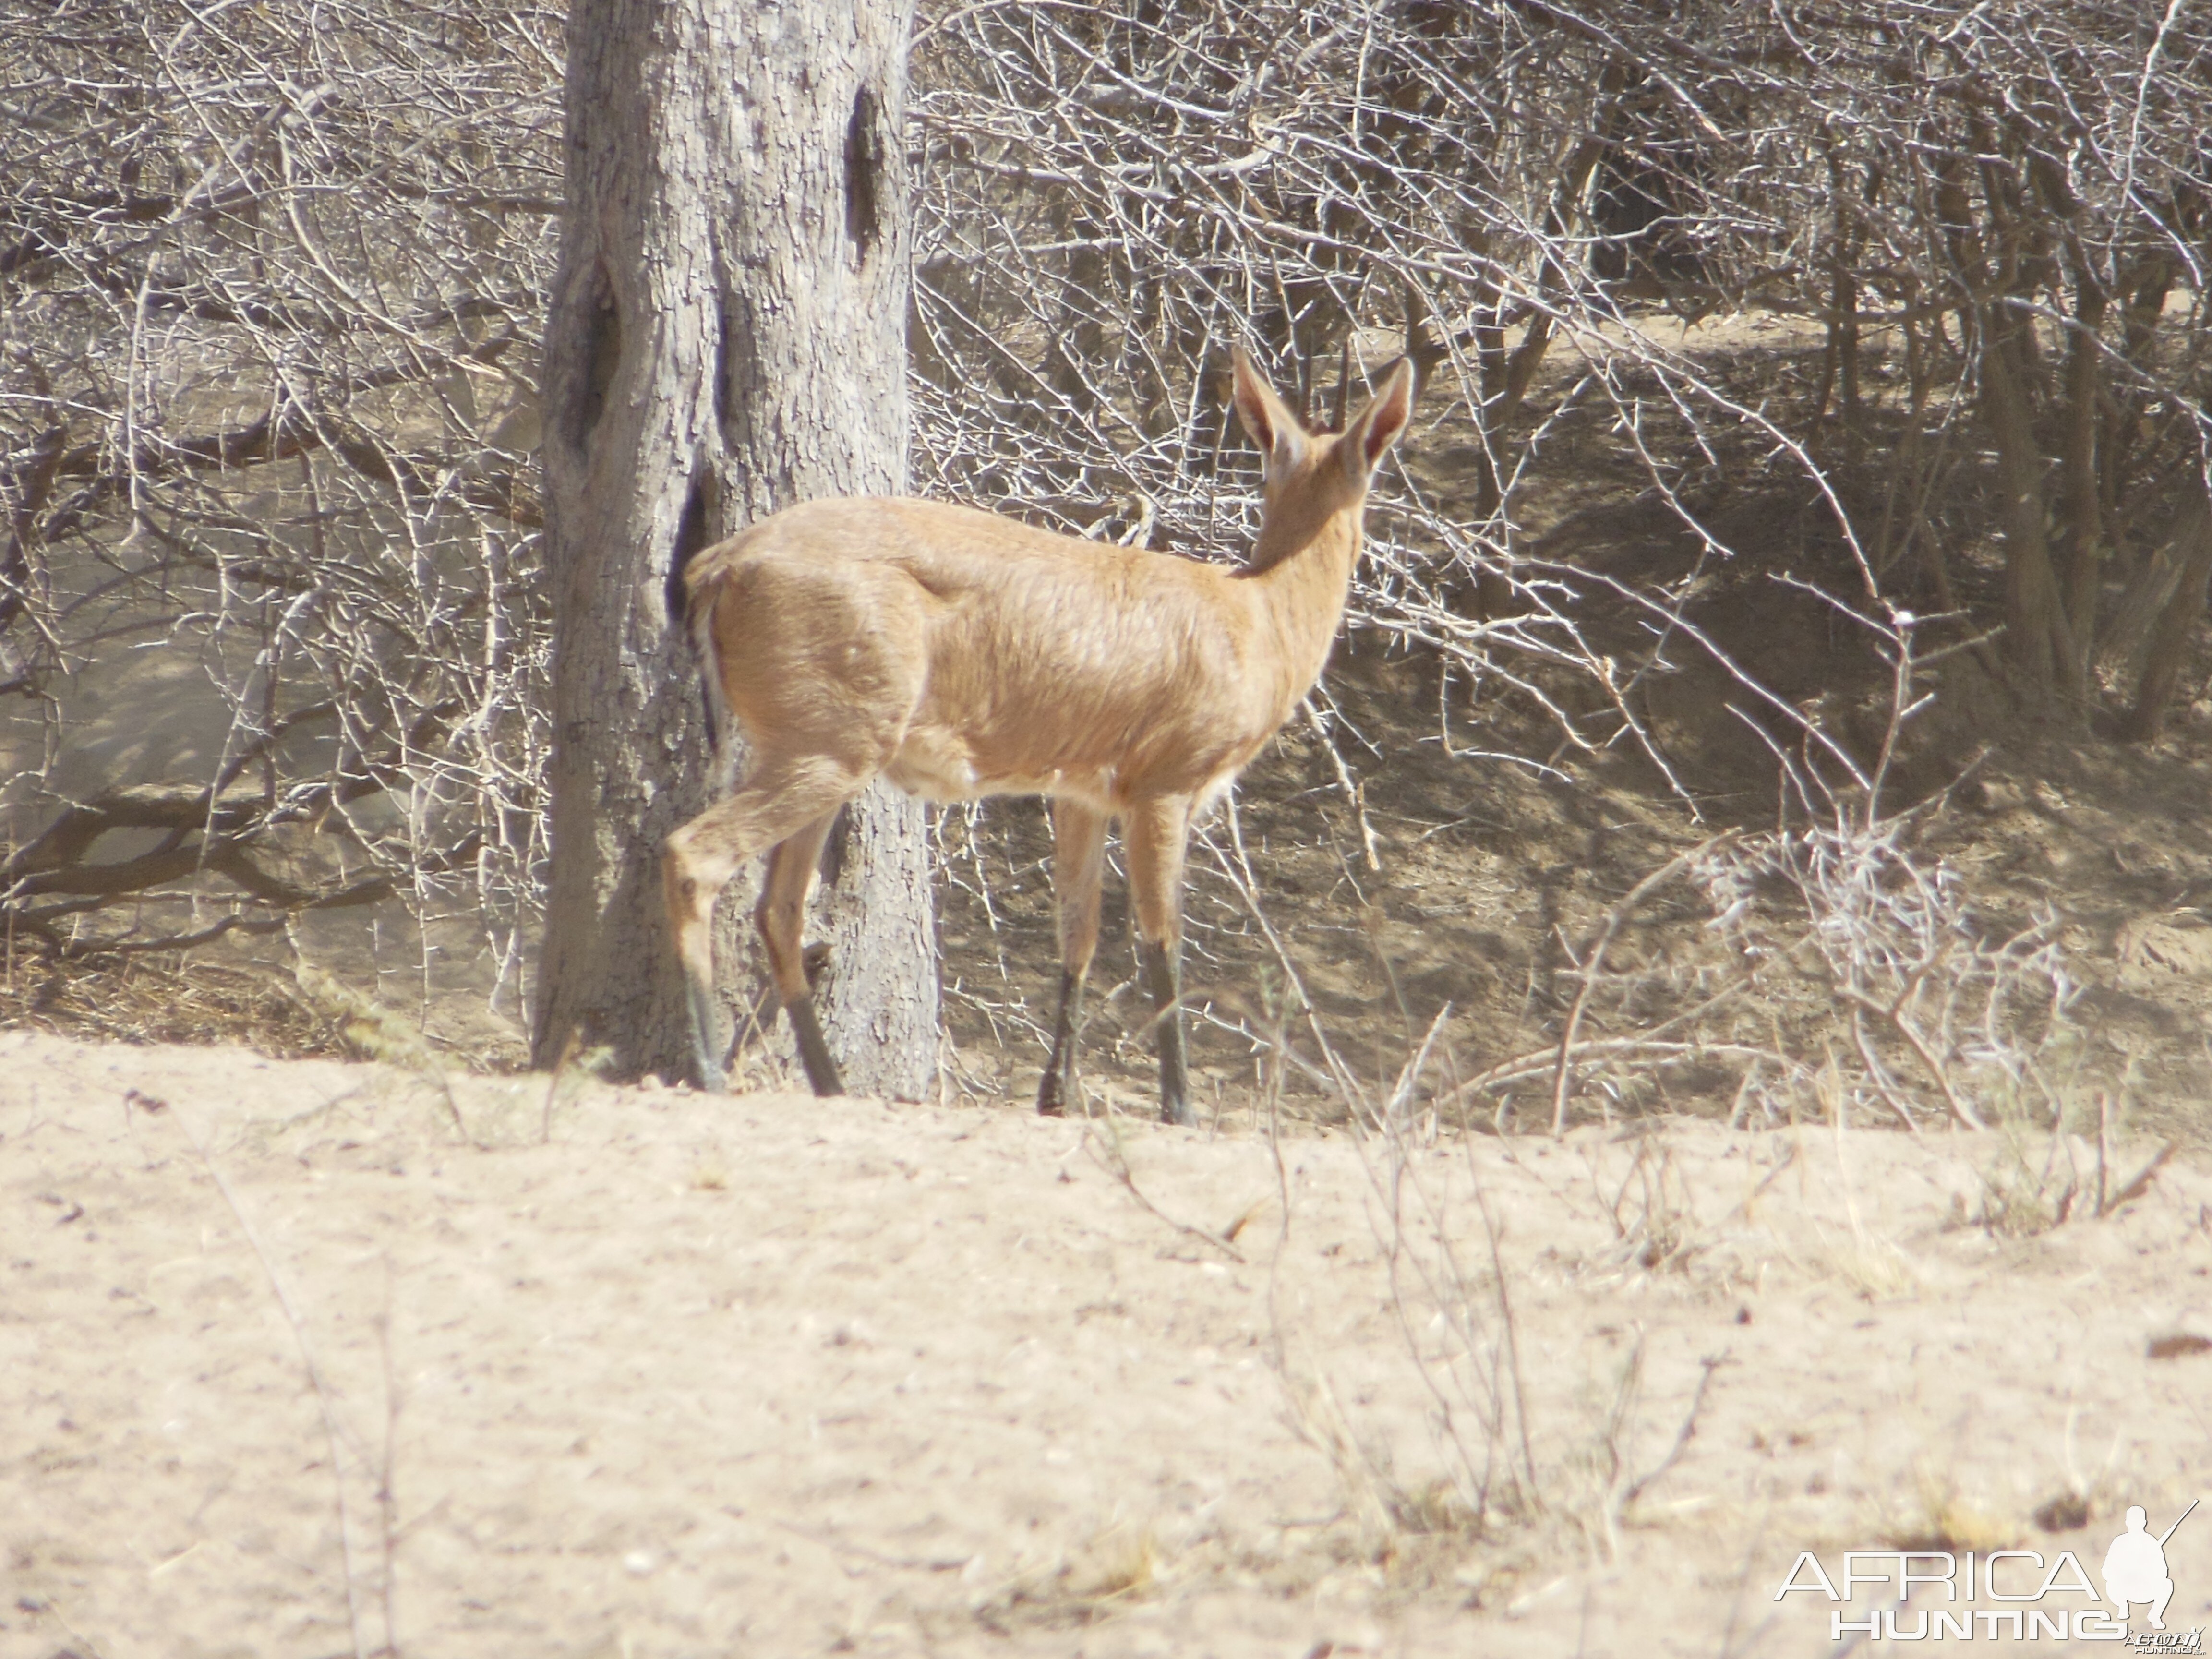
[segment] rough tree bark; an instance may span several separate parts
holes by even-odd
[[[1996,446],[2001,524],[2004,531],[2006,648],[2025,685],[2039,692],[2055,689],[2078,703],[2086,696],[2082,658],[2073,635],[2049,544],[2044,463],[2025,386],[2023,321],[2000,317],[1997,306],[1983,307],[1979,364],[1982,410]]]
[[[620,1073],[688,1075],[684,1000],[661,909],[659,853],[669,830],[706,804],[714,783],[695,664],[672,607],[685,560],[746,523],[805,498],[903,489],[908,416],[904,374],[909,226],[902,129],[909,0],[576,0],[569,13],[565,152],[568,208],[544,358],[547,539],[556,607],[550,890],[534,1042],[537,1064],[553,1064],[574,1033],[612,1047]],[[920,807],[878,788],[850,810],[825,854],[819,937],[830,947],[817,1001],[830,1041],[854,1091],[917,1097],[934,1073],[938,1001],[925,830]],[[740,1024],[763,985],[749,949],[727,951]],[[757,875],[732,884],[730,903],[750,908]]]
[[[2170,599],[2160,611],[2148,638],[2136,702],[2122,725],[2122,735],[2130,741],[2150,742],[2160,737],[2166,713],[2186,666],[2192,635],[2207,608],[2208,585],[2212,585],[2212,506],[2201,471],[2161,553],[2179,570]]]

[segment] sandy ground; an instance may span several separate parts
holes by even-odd
[[[2044,1225],[2005,1142],[1776,1124],[1739,1133],[1695,1122],[1507,1140],[1414,1127],[1398,1160],[1378,1137],[1269,1138],[1255,1112],[1205,1133],[1040,1121],[1020,1111],[605,1088],[542,1078],[431,1079],[374,1066],[266,1060],[237,1049],[88,1047],[22,1031],[0,1035],[0,1657],[343,1654],[384,1647],[416,1655],[1327,1655],[1837,1653],[1824,1600],[1773,1595],[1800,1553],[1893,1547],[2073,1550],[2094,1571],[2129,1503],[2164,1527],[2212,1476],[2212,1171],[2180,1157],[2108,1218],[2094,1219],[2094,1148],[2035,1144],[2081,1171],[2074,1218]],[[2212,1504],[2169,1542],[2175,1629],[2212,1623]],[[2130,1141],[2107,1164],[2108,1192],[2154,1150]]]

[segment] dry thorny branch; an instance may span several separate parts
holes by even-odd
[[[541,859],[543,602],[533,568],[532,371],[555,214],[558,17],[541,12],[364,3],[311,8],[67,5],[23,21],[0,78],[16,142],[0,208],[0,416],[9,518],[0,548],[0,678],[15,694],[7,892],[12,939],[59,957],[167,951],[399,899],[426,921],[449,914],[489,952],[500,994],[515,995]]]
[[[1838,776],[1853,750],[1818,706],[1709,626],[1713,599],[1786,570],[1872,619],[1917,610],[2028,696],[2119,696],[2142,735],[2172,697],[2212,563],[2203,493],[2205,19],[2087,1],[1837,9],[1203,0],[1165,8],[985,3],[923,9],[913,48],[916,486],[1096,536],[1208,557],[1248,534],[1258,488],[1213,382],[1232,338],[1262,350],[1316,421],[1401,348],[1429,376],[1419,461],[1385,482],[1351,625],[1440,666],[1439,738],[1453,757],[1564,779],[1573,757],[1632,750],[1693,809],[1705,796],[1654,713],[1656,690],[1699,666],[1783,751]],[[16,143],[0,202],[0,683],[11,695],[6,900],[12,950],[112,958],[404,904],[415,919],[425,994],[434,962],[475,957],[478,988],[520,1007],[542,876],[546,586],[538,562],[533,368],[558,208],[558,12],[365,0],[216,9],[75,0],[27,23],[0,77]],[[2033,936],[1999,947],[1960,932],[1955,889],[1914,873],[1868,822],[1727,852],[1744,883],[1797,892],[1875,1100],[1909,1116],[1916,1085],[1968,1117],[1956,1069],[1996,1063],[1965,1036],[1972,984],[1983,1024],[2045,960]],[[1461,1098],[1551,1078],[1553,1115],[1603,1071],[1707,1058],[1741,1066],[1753,1093],[1814,1051],[1715,1023],[1709,985],[1657,1025],[1591,1036],[1603,963],[1586,961],[1566,1038],[1455,1078]],[[1649,513],[1632,557],[1577,541],[1593,458]],[[1324,685],[1313,717],[1372,868],[1358,732]],[[1790,319],[1789,347],[1754,354],[1687,325],[1747,311]],[[1339,1093],[1351,1073],[1316,1026],[1297,1065]],[[988,1014],[1029,1020],[1004,980],[973,988]],[[1745,502],[1794,501],[1786,538]]]

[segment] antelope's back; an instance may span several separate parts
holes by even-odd
[[[944,799],[998,793],[1068,793],[1106,802],[1134,793],[1194,792],[1243,762],[1274,725],[1249,667],[1255,644],[1248,587],[1218,566],[1053,534],[975,509],[894,497],[818,501],[786,511],[702,556],[690,574],[695,599],[712,583],[730,594],[717,617],[718,641],[732,678],[732,701],[744,723],[790,721],[804,702],[807,722],[866,720],[899,702],[902,726],[885,770],[905,787]]]
[[[1195,792],[1243,763],[1272,728],[1249,665],[1255,644],[1249,591],[1222,568],[1167,555],[1061,537],[966,510],[911,502],[902,515],[915,527],[898,568],[933,600],[930,679],[915,713],[908,746],[920,755],[957,757],[956,776],[974,775],[965,792],[1070,794],[1106,806],[1146,793]]]

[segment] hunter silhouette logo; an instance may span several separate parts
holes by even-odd
[[[2165,1630],[2163,1617],[2175,1589],[2167,1571],[2163,1547],[2197,1504],[2196,1499],[2163,1534],[2154,1536],[2148,1532],[2147,1511],[2141,1506],[2131,1506],[2125,1513],[2126,1530],[2113,1539],[2105,1558],[2101,1572],[2109,1600],[2124,1620],[2130,1618],[2131,1604],[2150,1604],[2149,1626],[2154,1632]]]

